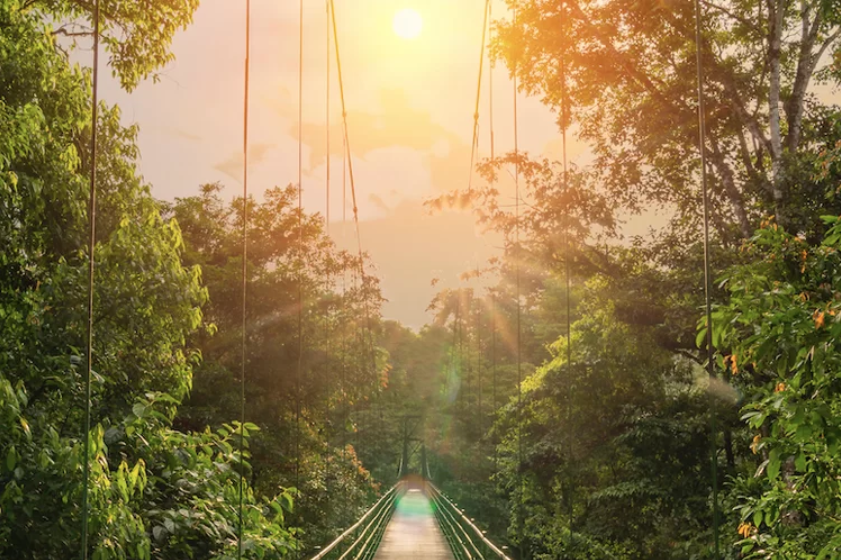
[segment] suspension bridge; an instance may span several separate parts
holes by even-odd
[[[429,478],[424,466],[423,473],[404,474],[400,481],[383,494],[377,502],[353,525],[313,556],[311,560],[333,559],[416,560],[454,560],[497,559],[510,560],[505,547],[495,545],[467,514],[443,494]]]
[[[344,530],[330,543],[316,548],[310,560],[335,559],[342,560],[443,559],[468,560],[489,558],[510,559],[507,547],[495,544],[457,504],[445,496],[430,476],[425,459],[419,472],[410,473],[405,449],[398,482],[384,493],[353,525]],[[329,145],[330,83],[330,60],[335,62],[342,116],[343,165],[342,184],[348,179],[359,260],[359,275],[363,284],[366,278],[358,216],[357,191],[353,172],[345,95],[335,9],[332,0],[326,0],[327,17],[328,75],[327,86],[328,150]],[[94,334],[93,308],[94,292],[94,248],[96,241],[96,165],[92,165],[90,181],[90,253],[87,364],[84,378],[86,395],[85,432],[90,433],[92,342]],[[242,222],[242,326],[240,386],[240,430],[247,420],[245,397],[248,374],[246,364],[248,285],[249,281],[247,266],[249,219],[245,204]],[[245,0],[246,20],[245,76],[243,102],[243,200],[248,199],[250,25],[250,0]],[[491,1],[486,0],[473,124],[468,191],[472,188],[472,179],[479,139],[479,108],[482,86],[482,73],[491,17]],[[93,133],[91,140],[91,157],[97,161],[97,78],[99,43],[99,0],[94,5]],[[88,558],[88,480],[91,476],[89,461],[84,466],[85,487],[82,496],[81,549],[83,558]],[[519,218],[520,197],[517,128],[517,76],[514,72],[514,139],[515,216]],[[521,382],[520,345],[520,271],[516,270],[516,366],[518,395]],[[302,127],[298,128],[298,230],[299,248],[303,229],[301,221]],[[301,287],[298,283],[298,357],[296,387],[300,387],[304,338],[301,334]],[[239,507],[238,559],[247,556],[243,551],[243,494],[245,472],[240,475]],[[303,102],[303,19],[302,15],[299,60],[299,121]],[[374,353],[370,311],[366,307],[367,339],[364,344],[370,348],[372,362]],[[564,147],[563,168],[566,181],[566,118],[561,118]],[[327,222],[329,222],[330,178],[330,162],[327,158]],[[570,329],[567,324],[568,365],[572,363]],[[701,140],[703,144],[703,104],[699,104]],[[494,134],[490,130],[490,157],[494,157]],[[301,403],[296,401],[296,423],[301,420]],[[519,244],[519,219],[515,223],[517,244]],[[704,185],[704,209],[707,214],[706,184]],[[567,261],[566,278],[569,287],[570,271]],[[297,482],[301,466],[297,464],[295,476]],[[239,447],[240,458],[245,455],[245,448]],[[709,274],[707,270],[706,287],[709,292]],[[565,305],[569,311],[569,288]],[[296,454],[300,434],[295,436]],[[710,310],[708,297],[707,302],[708,322]],[[493,113],[493,96],[489,110]],[[701,81],[699,58],[699,90]],[[86,447],[85,457],[91,456]]]

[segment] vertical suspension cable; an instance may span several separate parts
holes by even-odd
[[[95,250],[96,242],[96,172],[97,162],[98,94],[99,44],[100,36],[100,1],[95,0],[93,18],[93,51],[91,119],[89,205],[88,211],[89,229],[89,242],[87,324],[87,361],[84,378],[85,405],[84,403],[83,484],[81,515],[82,519],[81,536],[81,555],[84,560],[88,558],[88,538],[90,459],[91,401],[92,395],[91,381],[93,362]]]
[[[513,126],[515,161],[515,281],[516,303],[516,353],[517,387],[518,408],[520,407],[522,395],[521,386],[521,335],[520,268],[520,203],[519,180],[520,170],[518,136],[518,92],[517,63],[515,59],[513,78]],[[522,464],[521,428],[518,432],[518,463]],[[514,25],[517,25],[517,10],[515,5],[513,9]],[[519,415],[522,416],[522,410]]]
[[[462,288],[458,287],[456,302],[457,303],[454,329],[454,336],[457,336],[457,344],[456,348],[457,356],[456,361],[459,378],[458,389],[458,399],[459,417],[464,418],[461,414],[464,409],[464,394],[463,379],[464,375],[463,342],[463,334],[461,310],[462,296]],[[463,456],[459,452],[457,465],[459,477],[463,476]]]
[[[705,140],[706,132],[703,59],[701,50],[702,34],[702,12],[699,0],[694,0],[698,115],[698,146],[700,158],[702,195],[703,199],[703,236],[705,313],[707,326],[706,335],[708,376],[712,380],[716,378],[714,367],[714,351],[712,337],[711,286],[709,226],[710,218],[710,205],[706,167]],[[710,437],[712,478],[714,551],[716,560],[720,558],[718,498],[717,431],[717,416],[715,396],[710,393],[711,406],[710,415],[711,433]]]
[[[466,316],[465,320],[466,336],[466,357],[465,362],[466,392],[465,390],[466,404],[465,409],[468,420],[471,415],[473,393],[472,382],[473,373],[472,351],[473,335],[471,323],[473,312],[472,303],[472,293],[469,289],[465,291],[466,299]]]
[[[477,307],[477,316],[475,322],[477,351],[476,352],[477,360],[476,364],[477,396],[477,411],[478,411],[480,434],[482,434],[484,426],[483,407],[483,387],[482,383],[483,363],[482,330],[482,301],[480,297]]]
[[[452,327],[452,338],[449,356],[449,366],[450,374],[454,382],[456,381],[456,361],[457,335],[458,309],[459,309],[458,305],[458,294],[456,291],[456,301],[457,305]],[[457,398],[461,399],[461,388],[460,377],[459,375],[457,389],[458,393]]]
[[[346,376],[347,328],[347,324],[346,315],[347,311],[346,298],[347,270],[345,257],[343,254],[342,259],[342,290],[341,337],[342,351],[341,374],[341,388],[343,411],[342,434],[342,454],[343,464],[346,459],[347,437],[346,426],[350,411],[349,402],[347,397]],[[346,180],[347,179],[345,153],[347,150],[345,139],[343,136],[342,141],[342,223],[341,234],[343,247],[346,239],[346,223],[347,195]],[[332,4],[328,0],[328,5]],[[332,12],[332,6],[330,8]]]
[[[493,72],[495,64],[493,60],[489,57],[488,61],[489,111],[489,136],[491,160],[495,159],[494,116],[494,96],[493,87],[494,83],[493,76]],[[493,0],[489,0],[487,9],[488,15],[487,21],[488,35],[488,43],[492,42],[493,33],[492,24],[493,26],[492,15]]]
[[[250,0],[246,1],[244,80],[243,115],[243,198],[242,221],[242,262],[241,275],[242,279],[241,294],[242,303],[241,332],[240,413],[239,455],[240,459],[240,476],[238,494],[237,558],[241,560],[243,551],[244,518],[243,514],[244,506],[245,462],[244,458],[245,388],[247,337],[246,333],[247,321],[246,311],[247,281],[247,235],[248,213],[248,135],[249,113],[250,47],[250,29],[251,13]]]
[[[298,182],[297,197],[297,245],[298,253],[297,264],[298,270],[297,277],[297,344],[298,356],[295,381],[295,486],[299,493],[299,499],[303,499],[300,483],[301,451],[301,430],[300,426],[301,418],[301,382],[303,362],[303,260],[304,256],[303,245],[302,171],[303,127],[303,43],[304,0],[299,0],[299,35],[298,80],[298,139],[297,178]],[[296,531],[296,554],[300,559],[301,553],[301,545],[300,538]]]
[[[325,91],[325,134],[326,156],[325,209],[325,234],[331,241],[330,230],[330,205],[331,171],[330,118],[330,49],[330,11],[329,0],[325,0],[326,43],[325,76],[326,80]],[[328,496],[331,490],[330,479],[330,466],[332,455],[331,435],[332,429],[330,406],[332,389],[331,372],[327,370],[325,388],[325,436],[326,448],[325,471],[325,486]],[[331,314],[332,304],[325,309],[325,354],[330,358],[332,349],[331,324]],[[333,293],[333,277],[328,259],[325,275],[325,297]]]
[[[496,356],[496,309],[495,292],[491,291],[491,352],[492,384],[492,403],[491,409],[494,414],[497,408],[497,379]],[[494,104],[494,85],[493,72],[495,64],[493,60],[489,57],[488,62],[489,67],[488,71],[489,91],[489,135],[490,153],[491,161],[495,160]],[[492,43],[493,31],[492,27],[493,23],[492,14],[493,0],[489,0],[488,5],[488,41]],[[495,444],[494,449],[494,470],[498,469],[498,452]]]
[[[462,291],[460,287],[458,290],[457,304],[455,320],[456,320],[455,324],[457,336],[457,357],[456,362],[459,374],[459,398],[460,404],[463,404],[464,398],[464,391],[462,387],[462,379],[464,375],[463,342],[463,334],[461,313]]]
[[[571,430],[572,414],[572,381],[573,377],[572,366],[571,317],[571,271],[570,260],[572,249],[569,229],[571,225],[568,207],[567,216],[567,226],[564,231],[564,235],[567,247],[567,253],[565,261],[566,303],[567,372],[568,377],[567,396],[567,449],[569,465],[572,465],[572,434]],[[564,52],[560,57],[561,88],[561,115],[563,182],[565,192],[569,191],[568,176],[567,143],[567,128],[568,110],[566,84],[566,70]],[[573,537],[573,516],[574,512],[572,495],[573,487],[572,481],[570,480],[568,500],[569,537],[570,545]]]
[[[496,296],[494,291],[491,291],[491,327],[491,357],[492,379],[492,410],[495,415],[497,408],[497,373],[496,340]],[[498,467],[498,452],[496,444],[494,446],[494,463],[495,471]]]
[[[330,92],[331,78],[330,74],[331,66],[330,62],[331,58],[330,19],[330,1],[326,0],[326,69],[326,106],[325,110],[326,118],[326,187],[326,203],[325,226],[325,230],[329,235],[330,219],[331,156],[330,133]]]
[[[337,28],[335,6],[334,0],[329,0],[331,14],[333,38],[333,43],[335,51],[338,83],[342,110],[343,138],[346,146],[345,161],[347,167],[350,184],[353,216],[356,233],[359,262],[359,268],[361,293],[368,335],[368,344],[374,382],[377,386],[376,390],[378,394],[378,381],[379,377],[376,367],[376,356],[374,352],[372,323],[371,322],[371,312],[368,300],[365,294],[366,280],[367,276],[365,270],[358,213],[358,209],[351,153],[351,149],[347,119],[347,112],[344,92],[343,77]]]
[[[514,63],[513,82],[513,127],[515,163],[515,275],[516,317],[516,362],[517,384],[517,440],[518,470],[520,493],[520,500],[524,499],[524,482],[522,470],[523,463],[522,426],[523,417],[522,400],[521,339],[520,262],[520,205],[519,176],[520,172],[518,132],[518,62],[515,57]],[[513,23],[516,28],[518,15],[516,5],[512,7],[513,15]]]

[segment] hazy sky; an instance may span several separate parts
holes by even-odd
[[[429,319],[424,311],[435,290],[459,285],[458,274],[481,263],[496,250],[475,230],[469,213],[426,214],[421,203],[428,196],[467,185],[484,0],[337,0],[336,11],[363,247],[374,258],[387,300],[383,314],[417,328]],[[159,83],[146,82],[129,95],[110,80],[101,87],[104,99],[122,106],[124,122],[140,124],[141,171],[159,199],[193,195],[201,183],[220,181],[231,198],[241,191],[244,30],[244,0],[203,0],[192,25],[177,35],[172,48],[177,60],[164,70]],[[267,187],[297,182],[298,130],[298,1],[252,0],[252,47],[249,187],[258,197]],[[306,209],[326,213],[327,17],[325,0],[305,0],[304,25],[303,184]],[[554,115],[535,99],[519,98],[519,146],[531,154],[558,157],[560,143]],[[341,245],[342,179],[341,111],[334,62],[331,58],[331,230]],[[494,124],[496,153],[513,150],[513,88],[505,68],[499,64],[494,73]],[[391,25],[395,14],[406,7],[418,11],[423,19],[422,35],[411,41],[396,36]],[[486,65],[480,113],[480,156],[489,155],[488,70]],[[507,16],[503,0],[494,1],[494,17]],[[345,244],[356,243],[350,225]],[[583,152],[578,146],[569,147],[573,158]],[[433,276],[442,280],[435,289],[429,285]]]

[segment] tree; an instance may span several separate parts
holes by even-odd
[[[141,3],[116,0],[99,0],[101,40],[109,56],[108,64],[125,89],[131,91],[143,80],[151,76],[157,81],[157,72],[174,59],[169,47],[177,30],[186,28],[192,21],[192,17],[199,4],[199,0],[186,0],[175,2],[157,0]],[[19,3],[20,8],[57,22],[57,26],[49,30],[53,36],[68,39],[72,46],[76,46],[79,40],[88,39],[93,36],[94,0],[27,0]]]
[[[383,435],[374,415],[381,413],[381,395],[388,383],[388,354],[379,348],[379,311],[382,300],[376,278],[368,274],[360,280],[362,263],[358,257],[337,249],[324,232],[322,217],[297,209],[297,188],[291,185],[266,190],[263,202],[248,199],[249,238],[246,325],[246,417],[261,429],[251,440],[252,466],[250,482],[258,496],[272,497],[278,487],[295,487],[301,495],[292,521],[307,530],[301,541],[306,549],[329,542],[338,527],[348,527],[378,489],[370,471],[378,466]],[[175,421],[180,428],[193,431],[220,426],[239,416],[242,323],[242,197],[227,205],[220,199],[221,184],[202,185],[199,194],[164,205],[166,215],[175,218],[185,234],[184,264],[201,268],[210,299],[205,309],[210,328],[191,337],[190,344],[204,359],[195,367],[194,389]]]
[[[519,77],[524,91],[541,96],[545,104],[558,111],[561,125],[577,124],[579,136],[593,146],[597,178],[615,200],[632,212],[654,204],[667,204],[685,219],[682,226],[694,229],[698,215],[697,178],[697,102],[693,3],[556,0],[519,0],[510,3],[517,11],[516,20],[499,21],[495,51]],[[838,79],[838,67],[829,64],[831,57],[837,57],[841,32],[839,13],[830,3],[805,1],[797,5],[773,0],[762,3],[702,1],[702,38],[700,48],[704,74],[707,131],[705,147],[713,196],[713,222],[721,242],[731,244],[750,236],[764,212],[776,214],[786,227],[805,231],[815,227],[811,206],[801,207],[806,191],[820,199],[823,189],[808,189],[808,175],[799,174],[804,156],[822,139],[816,133],[835,111],[817,100],[813,84]]]
[[[573,322],[572,362],[568,361],[566,336],[551,345],[551,358],[523,382],[521,396],[510,398],[493,429],[501,433],[499,483],[506,489],[511,505],[509,536],[527,558],[667,558],[708,557],[701,552],[709,536],[710,512],[707,501],[710,482],[706,399],[696,380],[704,373],[691,361],[652,351],[655,330],[632,328],[616,319],[616,300],[605,296],[603,280],[595,279],[576,289],[579,318]]]
[[[90,91],[85,73],[69,65],[39,14],[10,1],[0,1],[0,220],[0,466],[0,557],[58,558],[79,547],[83,463],[90,463],[90,551],[96,558],[183,558],[189,549],[209,558],[232,558],[237,545],[239,473],[249,456],[240,457],[237,425],[185,434],[170,427],[178,405],[189,390],[196,356],[185,341],[200,325],[207,294],[201,285],[199,268],[182,265],[182,241],[177,222],[166,220],[135,171],[136,129],[120,127],[118,110],[102,105],[98,125],[104,151],[97,163],[101,193],[96,253],[95,324],[91,433],[83,433],[85,402],[82,372],[87,300],[87,179],[91,162],[84,149],[90,133]],[[243,543],[259,558],[286,556],[293,545],[283,517],[292,507],[291,495],[282,490],[263,500],[245,486]],[[91,441],[90,456],[83,457],[83,439]],[[245,425],[244,434],[249,437],[257,426]]]

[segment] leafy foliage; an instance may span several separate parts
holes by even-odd
[[[297,487],[302,496],[292,521],[308,530],[300,538],[305,548],[329,542],[339,527],[348,527],[378,490],[368,469],[378,461],[374,449],[382,439],[378,423],[372,421],[372,410],[388,382],[387,355],[374,346],[381,298],[376,278],[367,274],[360,280],[360,258],[339,250],[325,234],[320,216],[305,214],[297,209],[297,188],[290,186],[266,190],[263,203],[248,199],[249,227],[246,381],[247,419],[261,428],[252,440],[253,466],[249,481],[259,496],[271,497],[278,487]],[[175,217],[185,235],[184,263],[201,267],[210,300],[205,308],[210,328],[191,336],[191,342],[204,359],[195,369],[194,389],[175,422],[186,430],[199,430],[208,425],[218,426],[239,415],[242,320],[242,198],[226,204],[220,199],[221,184],[202,185],[200,194],[165,205],[167,215]]]
[[[83,463],[89,459],[91,552],[94,558],[232,558],[236,547],[240,470],[251,468],[238,453],[237,426],[212,431],[178,432],[170,426],[178,405],[188,393],[198,355],[186,346],[187,338],[199,327],[208,292],[200,285],[200,269],[182,265],[183,242],[177,222],[166,220],[134,170],[136,129],[120,127],[118,110],[103,106],[99,132],[104,150],[98,162],[100,197],[94,318],[95,336],[91,434],[82,434],[84,403],[82,376],[87,294],[87,199],[89,92],[86,74],[68,64],[38,14],[9,1],[0,3],[0,85],[0,127],[3,131],[0,158],[0,378],[0,557],[58,558],[79,547]],[[292,507],[292,494],[284,489],[269,498],[256,498],[246,486],[244,544],[255,558],[284,557],[294,546],[283,517]],[[83,438],[91,439],[90,457],[83,457]],[[243,437],[251,437],[257,426],[243,426]]]
[[[731,300],[717,311],[716,338],[732,352],[724,359],[736,382],[750,391],[750,399],[743,409],[743,417],[755,435],[750,446],[757,463],[755,473],[747,473],[737,482],[743,553],[750,558],[832,558],[841,543],[841,527],[837,520],[839,508],[839,472],[838,449],[841,444],[841,426],[838,421],[839,400],[837,339],[841,329],[839,321],[839,251],[841,240],[841,224],[836,216],[823,217],[829,228],[822,244],[813,247],[800,237],[791,235],[771,221],[753,237],[747,247],[752,263],[735,269],[726,278]]]
[[[131,91],[141,81],[150,76],[157,80],[157,72],[174,59],[170,47],[175,33],[189,25],[199,4],[199,0],[185,0],[174,2],[163,0],[139,3],[116,0],[100,0],[100,27],[101,41],[109,57],[108,62],[113,74],[125,89]],[[22,4],[25,8],[38,14],[47,16],[59,24],[49,31],[52,35],[71,39],[74,45],[76,41],[90,38],[93,34],[94,4],[91,0],[31,0]]]

